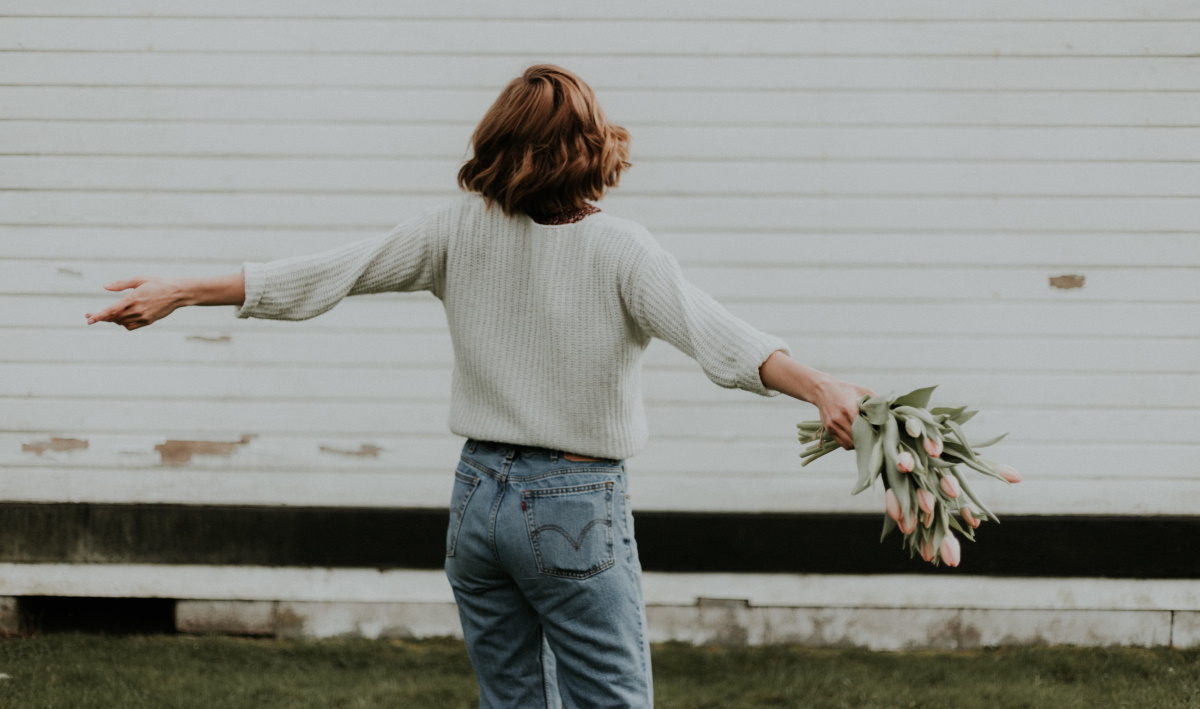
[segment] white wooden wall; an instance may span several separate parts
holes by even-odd
[[[451,350],[440,304],[428,294],[360,296],[306,323],[237,321],[229,307],[186,309],[143,331],[84,324],[84,314],[116,299],[101,284],[121,277],[211,275],[376,234],[449,195],[472,128],[503,85],[531,62],[557,62],[594,86],[610,118],[632,130],[634,167],[603,209],[645,223],[682,261],[687,275],[752,324],[787,338],[799,360],[886,393],[939,383],[934,403],[981,408],[967,433],[1011,433],[994,454],[1024,472],[1023,485],[979,485],[998,513],[1194,513],[1200,494],[1200,4],[1160,0],[816,3],[779,0],[602,3],[219,0],[2,0],[0,9],[0,493],[4,500],[444,507],[460,440],[446,431]],[[838,511],[878,509],[878,493],[851,497],[853,456],[839,453],[801,470],[794,424],[816,416],[809,404],[719,389],[679,352],[657,341],[645,357],[652,442],[629,466],[640,509]],[[1080,276],[1083,287],[1054,287],[1057,276]]]

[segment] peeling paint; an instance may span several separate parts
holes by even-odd
[[[359,450],[347,450],[334,448],[322,445],[319,450],[323,452],[327,452],[350,456],[378,458],[378,453],[385,449],[371,444],[361,444]]]
[[[1049,283],[1052,287],[1062,289],[1069,289],[1082,288],[1086,278],[1082,275],[1070,274],[1054,276],[1049,279]]]
[[[171,440],[167,440],[162,444],[155,446],[155,450],[160,453],[162,464],[178,464],[190,462],[193,455],[214,455],[227,456],[232,455],[238,446],[247,444],[254,436],[250,434],[243,434],[238,441]]]
[[[226,343],[231,342],[231,335],[210,336],[198,335],[193,335],[186,338],[189,341],[216,342]]]
[[[88,441],[85,439],[63,438],[59,437],[51,437],[49,440],[30,443],[22,443],[22,452],[32,452],[40,455],[48,450],[53,451],[64,451],[88,448]]]
[[[306,618],[289,606],[277,607],[275,611],[275,631],[276,637],[283,638],[293,638],[302,636],[304,632],[306,622]]]

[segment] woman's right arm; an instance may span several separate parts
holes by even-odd
[[[138,277],[111,282],[104,287],[112,291],[132,290],[121,299],[95,313],[86,313],[87,325],[103,321],[112,322],[131,330],[148,325],[165,317],[180,307],[192,305],[243,305],[245,298],[245,286],[243,272],[226,275],[204,278],[186,278]]]

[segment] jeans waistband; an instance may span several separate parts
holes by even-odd
[[[468,452],[473,453],[479,448],[513,458],[523,455],[530,456],[545,457],[553,461],[563,457],[564,451],[542,447],[482,440],[472,438],[468,438],[465,447]],[[606,458],[605,461],[619,463],[620,461]]]

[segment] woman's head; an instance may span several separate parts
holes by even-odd
[[[553,65],[534,65],[508,84],[480,122],[472,137],[473,157],[461,167],[457,180],[463,189],[482,194],[489,205],[496,201],[508,215],[518,212],[545,214],[583,206],[586,201],[601,199],[607,188],[617,186],[621,174],[628,166],[629,134],[624,128],[608,123],[590,87],[573,73]]]

